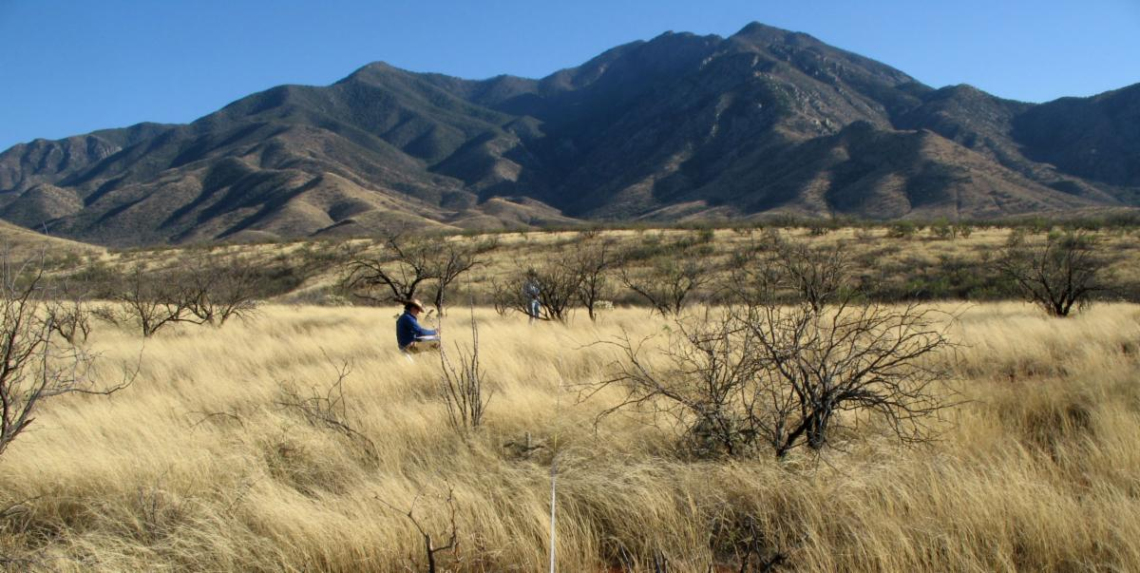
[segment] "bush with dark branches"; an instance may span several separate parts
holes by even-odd
[[[615,376],[592,388],[590,394],[604,388],[620,388],[624,397],[602,415],[631,407],[644,407],[669,417],[682,431],[687,449],[700,456],[745,455],[764,445],[779,459],[801,446],[820,451],[840,429],[865,417],[876,417],[898,438],[909,443],[929,437],[929,421],[944,405],[937,387],[949,377],[948,361],[931,359],[953,345],[945,333],[950,324],[944,315],[915,305],[896,306],[861,301],[847,283],[840,251],[817,251],[784,247],[781,256],[758,259],[750,272],[753,281],[739,303],[715,314],[707,310],[701,319],[678,320],[663,354],[665,367],[658,367],[644,349],[644,343],[622,340],[615,343],[625,353]],[[777,288],[788,288],[800,294],[790,303],[772,294]]]
[[[475,247],[468,246],[456,240],[441,239],[431,259],[429,272],[433,280],[435,288],[435,293],[432,298],[438,316],[445,316],[444,304],[445,293],[458,278],[480,264],[477,251]]]
[[[353,255],[346,265],[346,273],[340,284],[355,297],[376,303],[402,303],[415,299],[421,285],[432,278],[436,268],[432,251],[436,246],[420,237],[400,232],[391,232],[384,239],[384,253],[379,256]]]
[[[347,438],[353,443],[358,445],[368,461],[373,462],[379,460],[375,443],[357,428],[349,414],[349,409],[344,390],[344,383],[351,372],[351,364],[347,361],[336,363],[326,354],[325,358],[336,372],[337,378],[324,389],[314,387],[306,394],[291,383],[282,382],[280,386],[280,396],[276,402],[279,407],[299,413],[310,426],[331,430]]]
[[[853,265],[842,242],[829,246],[815,246],[782,237],[778,232],[770,231],[760,241],[734,255],[725,289],[733,303],[753,304],[762,303],[776,297],[805,302],[817,312],[850,290],[850,276]]]
[[[646,407],[671,419],[682,432],[686,449],[699,456],[745,456],[764,444],[779,459],[802,445],[820,451],[842,427],[869,415],[878,418],[903,442],[924,441],[930,434],[929,418],[945,406],[937,389],[950,373],[930,356],[952,346],[938,314],[915,306],[896,307],[876,304],[849,304],[845,301],[820,313],[805,305],[770,304],[730,309],[695,322],[680,321],[663,352],[665,367],[658,367],[641,342],[617,341],[624,354],[616,375],[590,390],[590,394],[604,387],[619,388],[625,397],[604,412],[602,416],[629,407]]]
[[[180,295],[186,298],[186,311],[201,323],[220,327],[232,318],[249,318],[256,310],[256,299],[264,290],[264,271],[249,263],[238,258],[227,259],[210,253],[206,253],[190,261],[173,279],[181,283]]]
[[[141,265],[135,265],[127,275],[123,277],[124,281],[115,297],[125,311],[126,317],[116,318],[112,314],[107,317],[114,321],[133,320],[139,326],[144,337],[150,337],[161,328],[180,322],[201,322],[189,317],[189,310],[196,296],[192,285],[178,279],[174,272],[149,269]]]
[[[577,299],[586,309],[591,322],[596,320],[597,308],[600,302],[610,296],[611,284],[610,274],[620,263],[620,259],[614,248],[613,243],[597,239],[591,239],[574,251],[569,260],[578,278],[577,291]]]
[[[421,288],[434,285],[433,304],[442,316],[445,293],[459,277],[478,265],[479,245],[472,246],[440,236],[417,235],[396,231],[387,234],[384,240],[384,252],[381,256],[352,255],[346,266],[346,273],[340,285],[355,297],[376,303],[402,303],[415,299]]]
[[[42,264],[30,263],[15,265],[5,261],[0,262],[0,455],[34,421],[36,413],[44,401],[63,394],[76,393],[109,395],[129,385],[135,377],[131,375],[116,385],[100,388],[91,380],[96,358],[74,344],[59,344],[54,313],[46,312],[50,295],[44,285]]]
[[[657,260],[648,270],[638,273],[623,269],[621,275],[624,286],[633,291],[648,302],[655,311],[666,317],[678,317],[698,289],[710,283],[713,275],[707,264],[698,260],[678,260],[674,258],[663,258]]]
[[[86,342],[92,331],[94,319],[100,307],[90,303],[88,289],[83,285],[64,279],[51,287],[52,295],[51,300],[45,301],[45,310],[48,321],[55,334],[70,344],[77,345]]]
[[[1093,296],[1108,289],[1103,281],[1103,270],[1107,261],[1096,250],[1096,236],[1083,231],[1062,233],[1050,232],[1042,244],[1034,246],[1028,245],[1020,235],[1012,235],[1009,243],[996,260],[995,264],[999,271],[1016,283],[1027,300],[1039,306],[1052,316],[1067,317],[1074,307],[1080,308],[1090,303]]]
[[[462,435],[476,431],[482,425],[487,407],[493,395],[493,390],[487,387],[484,371],[481,366],[478,327],[472,308],[470,323],[473,343],[470,351],[465,351],[456,344],[456,356],[453,360],[442,345],[440,349],[440,355],[442,370],[442,394],[448,413],[448,421],[453,430]]]

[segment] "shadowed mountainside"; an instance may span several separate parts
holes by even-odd
[[[329,87],[283,85],[245,98],[187,125],[144,124],[64,139],[17,145],[0,155],[0,216],[11,223],[108,246],[366,233],[390,225],[450,228],[526,227],[568,223],[578,219],[663,221],[754,217],[772,213],[818,216],[847,215],[873,219],[949,217],[985,218],[1131,206],[1140,199],[1140,85],[1085,99],[1067,98],[1042,105],[1005,101],[965,85],[935,90],[888,66],[827,45],[807,35],[751,24],[730,38],[671,33],[614,48],[581,65],[538,80],[504,76],[478,81],[404,71],[381,63],[369,64]]]

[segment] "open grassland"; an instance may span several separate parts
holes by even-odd
[[[1028,304],[990,303],[974,306],[942,305],[960,316],[949,333],[965,346],[935,359],[951,362],[956,377],[944,391],[956,405],[943,412],[936,443],[903,447],[869,419],[817,458],[801,451],[780,462],[766,455],[734,460],[691,460],[679,453],[673,427],[633,411],[596,422],[597,415],[620,398],[611,390],[580,401],[581,386],[607,378],[619,352],[596,341],[657,335],[649,346],[664,345],[667,322],[640,309],[609,310],[593,325],[580,312],[570,324],[527,324],[524,317],[477,309],[483,366],[494,392],[483,429],[464,439],[449,428],[440,390],[440,365],[435,355],[420,355],[411,363],[393,347],[394,308],[268,306],[252,321],[219,328],[175,326],[144,342],[136,332],[101,324],[91,338],[110,376],[143,356],[135,384],[111,397],[66,395],[46,405],[31,428],[0,459],[0,551],[12,568],[72,571],[425,571],[423,540],[405,513],[409,509],[442,546],[450,526],[446,492],[453,490],[458,549],[437,554],[442,571],[540,571],[548,567],[551,470],[557,463],[557,558],[559,571],[651,570],[667,560],[670,571],[739,570],[739,556],[752,546],[764,561],[795,571],[1138,571],[1140,562],[1140,306],[1102,303],[1071,319],[1050,319]],[[288,389],[325,396],[345,361],[352,367],[344,382],[347,421],[364,439],[350,437],[287,406]],[[455,307],[444,328],[450,343],[470,347],[467,310]]]

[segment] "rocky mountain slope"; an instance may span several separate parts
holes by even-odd
[[[16,146],[0,154],[0,219],[107,246],[365,233],[391,225],[463,228],[528,227],[591,220],[661,220],[755,217],[773,213],[882,219],[948,217],[987,218],[1132,206],[1140,201],[1140,85],[1086,99],[1069,98],[1038,105],[1003,100],[965,85],[935,90],[888,66],[827,45],[809,36],[752,23],[730,38],[671,33],[614,48],[581,65],[538,80],[504,76],[478,81],[404,71],[382,63],[370,64],[329,87],[281,86],[242,99],[188,125],[150,124]]]

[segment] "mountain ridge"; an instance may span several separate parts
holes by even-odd
[[[1040,105],[1001,99],[970,86],[929,87],[897,69],[803,34],[754,23],[727,37],[671,32],[614,47],[581,64],[535,79],[504,75],[478,80],[406,71],[382,62],[367,63],[329,86],[282,85],[252,94],[187,124],[141,124],[50,141],[40,139],[0,152],[0,219],[68,238],[115,246],[369,233],[395,224],[439,228],[539,227],[588,220],[665,221],[762,217],[779,213],[810,217],[911,218],[989,218],[1135,207],[1140,198],[1140,84],[1088,98],[1064,98]]]

